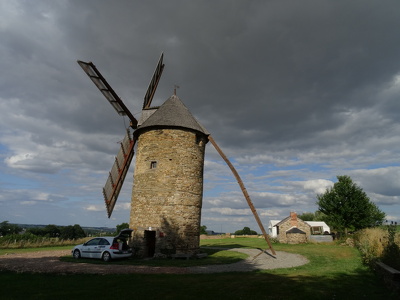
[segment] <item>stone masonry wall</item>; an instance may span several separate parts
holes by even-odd
[[[293,222],[293,219],[290,219],[283,223],[279,226],[279,233],[278,238],[279,242],[284,243],[288,243],[286,232],[294,226],[303,231],[306,233],[306,240],[310,240],[309,239],[311,233],[309,225],[300,219],[299,220],[296,216],[296,223]],[[304,238],[299,238],[302,239]]]
[[[193,254],[198,252],[199,248],[200,223],[203,191],[203,173],[206,136],[193,131],[181,129],[157,129],[143,132],[139,136],[137,143],[137,150],[131,206],[130,227],[135,230],[134,235],[133,246],[138,248],[142,254],[146,252],[145,230],[156,231],[155,253],[180,253]]]
[[[286,242],[289,244],[295,244],[306,243],[307,241],[307,236],[306,234],[296,233],[290,233],[286,234]]]

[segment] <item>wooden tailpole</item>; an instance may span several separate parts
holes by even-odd
[[[229,160],[216,143],[210,134],[208,138],[209,140],[213,145],[217,151],[227,164],[231,170],[235,177],[239,185],[248,204],[261,230],[265,239],[268,244],[271,251],[273,255],[277,255],[276,254],[269,239],[269,237],[265,230],[263,225],[254,206],[246,189],[238,173],[234,167]]]

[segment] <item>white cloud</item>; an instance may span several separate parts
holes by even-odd
[[[86,210],[89,211],[104,211],[105,209],[104,210],[104,205],[89,205],[83,208]]]
[[[320,179],[314,179],[316,180],[311,180],[305,181],[303,186],[305,190],[309,190],[313,192],[315,194],[323,194],[326,190],[328,187],[332,187],[333,186],[333,182],[328,180]]]
[[[238,215],[251,215],[252,213],[250,209],[235,209],[227,207],[218,207],[220,208],[215,208],[205,209],[204,212],[214,212],[223,215],[233,215],[231,216]]]
[[[51,199],[49,199],[51,195],[47,193],[41,192],[39,192],[34,198],[35,200],[44,201],[48,201]]]
[[[275,217],[280,217],[282,214],[282,210],[272,209],[274,210],[258,210],[260,216],[266,216],[271,218],[272,220]]]
[[[120,202],[116,204],[114,209],[116,210],[114,211],[122,210],[126,210],[130,211],[131,205],[131,203],[129,202],[124,202],[122,203]]]

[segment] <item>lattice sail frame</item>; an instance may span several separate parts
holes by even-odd
[[[108,217],[109,219],[112,213],[119,194],[121,190],[123,183],[127,173],[134,154],[134,149],[135,141],[132,137],[128,128],[126,135],[121,143],[121,147],[116,157],[113,165],[105,185],[103,188],[103,194],[107,211]]]
[[[125,178],[134,153],[133,149],[135,142],[131,137],[129,131],[121,144],[121,149],[116,158],[116,159],[103,190],[103,194],[107,210],[108,217],[110,218]],[[130,127],[136,130],[138,122],[137,120],[125,105],[121,98],[116,93],[104,77],[92,62],[86,62],[78,60],[79,65],[109,102],[119,115],[128,116],[130,120]],[[145,95],[143,105],[143,109],[149,108],[150,106],[164,68],[163,59],[163,52],[161,55]]]

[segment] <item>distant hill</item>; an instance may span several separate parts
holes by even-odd
[[[92,235],[96,233],[108,233],[113,234],[116,232],[116,228],[100,227],[82,227],[81,225],[81,227],[87,234],[91,234]],[[15,223],[12,225],[16,225],[24,229],[35,228],[43,228],[49,225],[49,224],[44,225],[42,224],[15,224]],[[60,227],[64,227],[66,226],[56,225],[55,226]]]

